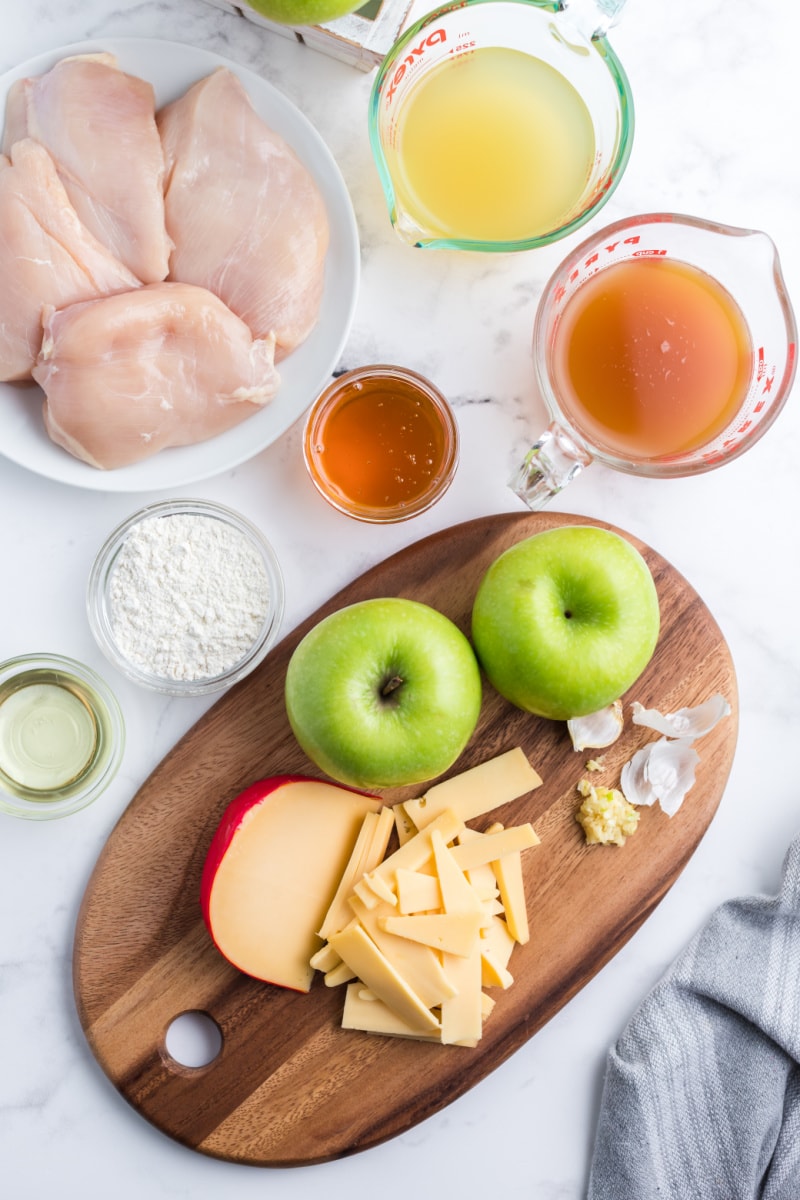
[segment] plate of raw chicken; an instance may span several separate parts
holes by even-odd
[[[113,38],[74,45],[39,56],[0,77],[3,135],[0,168],[0,269],[4,294],[0,299],[0,454],[35,472],[64,483],[107,491],[142,491],[187,484],[229,470],[272,444],[305,412],[336,366],[353,320],[359,281],[359,240],[352,204],[336,162],[310,122],[280,91],[253,72],[206,50],[168,41]]]

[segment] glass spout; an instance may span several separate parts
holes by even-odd
[[[562,0],[561,7],[587,40],[604,36],[611,27],[617,24],[627,0]]]
[[[581,446],[560,426],[553,422],[528,452],[520,467],[508,484],[513,493],[533,511],[540,510],[592,462],[592,455]]]

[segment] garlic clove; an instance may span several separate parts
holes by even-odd
[[[668,737],[693,740],[711,731],[720,719],[730,714],[731,710],[729,703],[721,694],[717,693],[704,702],[694,707],[685,707],[673,713],[663,714],[658,709],[647,709],[638,702],[632,703],[632,720],[634,724],[645,726]]]
[[[569,719],[567,725],[574,751],[579,751],[589,748],[601,748],[611,745],[621,734],[624,720],[621,700],[618,699],[608,706],[593,713],[580,717]]]
[[[683,738],[672,740],[664,737],[640,749],[622,768],[620,784],[622,792],[628,801],[635,805],[651,805],[658,801],[663,811],[671,817],[678,811],[686,794],[694,784],[696,767],[699,762],[699,756],[692,746],[692,738]]]

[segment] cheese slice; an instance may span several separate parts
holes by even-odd
[[[381,1000],[404,1021],[413,1027],[433,1032],[439,1029],[439,1023],[431,1011],[412,990],[355,919],[349,926],[333,935],[331,943],[343,961],[349,965],[356,976]]]
[[[397,908],[402,915],[440,909],[442,905],[441,889],[436,876],[418,871],[412,871],[401,867],[395,873],[395,881],[397,893]]]
[[[478,913],[482,911],[480,899],[470,886],[469,882],[456,862],[452,851],[445,843],[440,831],[432,827],[430,837],[442,900],[442,907],[445,913],[455,914],[468,913]]]
[[[411,1025],[375,996],[367,992],[360,983],[350,983],[346,989],[342,1021],[342,1028],[392,1036],[404,1037],[429,1041],[440,1041],[439,1029],[434,1031]]]
[[[482,918],[480,912],[463,912],[457,913],[420,914],[389,916],[381,919],[380,924],[385,931],[450,954],[465,957],[471,954],[479,937]]]
[[[542,781],[520,747],[515,748],[431,787],[421,798],[404,801],[405,814],[421,830],[448,808],[465,822],[510,802],[541,785]]]
[[[491,949],[483,947],[481,951],[481,977],[483,986],[496,986],[505,990],[513,984],[513,976],[495,957]]]
[[[380,905],[374,909],[367,908],[357,897],[353,897],[351,904],[353,912],[365,931],[406,982],[427,1007],[436,1007],[444,997],[454,995],[454,988],[443,968],[440,956],[430,947],[396,935],[386,931],[381,924],[384,919],[396,913],[389,905]]]
[[[324,976],[324,980],[325,986],[333,988],[348,982],[356,977],[352,970],[346,963],[339,961],[336,966],[327,971]]]
[[[393,806],[395,825],[398,837],[398,841],[401,846],[419,831],[407,813],[403,803],[398,803]]]
[[[394,907],[397,905],[397,897],[390,882],[381,874],[374,872],[370,872],[361,879],[354,890],[359,897],[366,903],[370,905],[374,904],[373,897],[382,902],[387,903]]]
[[[506,921],[496,916],[481,934],[482,978],[483,986],[498,986],[505,989],[513,982],[513,977],[507,968],[516,943],[509,930]]]
[[[499,896],[496,879],[490,863],[484,863],[464,871],[472,888],[483,902]],[[470,840],[480,839],[483,835],[472,828],[466,827],[457,839],[459,844],[463,844]]]
[[[530,823],[506,828],[493,826],[491,831],[454,847],[449,851],[460,870],[465,871],[502,859],[506,855],[539,845],[539,839]]]
[[[312,955],[310,962],[310,966],[315,970],[327,973],[340,964],[341,959],[327,942]]]
[[[496,877],[507,924],[509,931],[517,943],[524,944],[529,941],[529,928],[525,890],[520,853],[516,851],[492,862],[492,868]],[[502,825],[496,824],[487,829],[487,837],[498,835],[502,830]]]
[[[457,991],[455,996],[442,1002],[441,1009],[441,1043],[472,1047],[476,1047],[482,1035],[482,1023],[483,1005],[481,979],[482,968],[480,947],[477,943],[469,957],[461,957],[447,954],[443,956],[444,966]]]
[[[379,879],[391,887],[397,869],[401,867],[411,870],[421,870],[432,856],[431,834],[436,830],[440,833],[445,843],[453,840],[463,829],[463,821],[452,812],[445,809],[426,829],[422,830],[385,859],[358,884],[354,890],[361,900],[369,907],[374,907],[380,902],[372,883]]]
[[[369,811],[365,816],[359,835],[332,902],[318,932],[319,936],[324,939],[345,926],[351,918],[348,900],[354,886],[366,872],[371,871],[384,858],[394,824],[394,815],[391,808],[385,807],[378,813]]]

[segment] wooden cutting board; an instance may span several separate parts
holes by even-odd
[[[472,602],[481,574],[502,550],[531,534],[560,524],[603,524],[567,514],[522,514],[482,518],[442,531],[399,552],[350,584],[280,643],[254,673],[223,696],[167,755],[132,800],[100,855],[79,911],[74,947],[74,984],[78,1013],[89,1044],[106,1074],[129,1103],[164,1133],[206,1155],[257,1165],[286,1166],[318,1162],[360,1151],[407,1130],[476,1084],[534,1034],[614,955],[652,911],[687,862],[718,807],[732,763],[737,733],[737,691],[733,664],[721,632],[699,596],[679,573],[652,549],[623,533],[645,555],[658,586],[663,626],[653,661],[626,698],[670,712],[723,692],[733,711],[696,745],[701,757],[695,784],[677,815],[669,820],[659,808],[643,809],[639,829],[624,847],[586,846],[575,816],[586,754],[573,752],[565,726],[514,710],[487,685],[477,733],[451,774],[519,744],[544,779],[543,787],[496,812],[504,823],[532,821],[542,844],[523,856],[532,936],[511,960],[516,983],[506,992],[494,991],[497,1002],[478,1049],[447,1047],[344,1031],[339,1026],[344,992],[316,981],[309,995],[297,994],[252,980],[230,967],[214,948],[200,919],[199,882],[206,849],[225,806],[245,785],[273,773],[298,772],[321,776],[297,746],[284,715],[283,690],[286,665],[299,639],[323,615],[346,604],[381,595],[407,596],[440,608],[467,633]],[[176,1064],[165,1048],[165,1030],[178,1014],[195,1010],[211,1015],[222,1031],[223,1049],[211,1064],[195,1070]],[[592,781],[617,785],[621,766],[641,744],[658,736],[627,721],[622,738],[603,754],[607,768]],[[420,787],[386,791],[388,803],[420,793]]]

